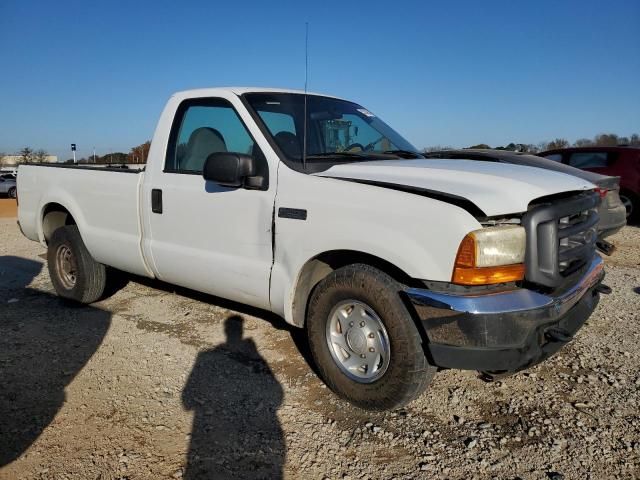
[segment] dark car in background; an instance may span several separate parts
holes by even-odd
[[[559,172],[579,177],[596,185],[602,199],[598,212],[600,219],[598,225],[598,236],[602,239],[619,231],[626,223],[626,210],[619,196],[619,178],[586,171],[566,165],[560,162],[530,154],[503,150],[483,149],[461,149],[457,150],[448,150],[429,152],[422,154],[428,158],[462,159],[497,162],[535,167]],[[600,248],[607,248],[605,243]]]
[[[616,147],[578,147],[545,151],[537,155],[583,170],[600,174],[620,177],[620,197],[627,210],[628,220],[636,222],[640,220],[640,147],[630,146],[620,146]]]

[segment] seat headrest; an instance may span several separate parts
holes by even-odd
[[[188,141],[185,154],[181,166],[182,169],[193,171],[202,171],[206,160],[211,153],[223,152],[227,152],[226,144],[223,137],[218,130],[210,127],[201,127],[194,130],[191,134]]]

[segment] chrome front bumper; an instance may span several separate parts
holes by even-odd
[[[603,260],[597,254],[587,270],[575,285],[560,295],[552,296],[525,289],[489,294],[464,295],[439,292],[423,289],[407,289],[406,294],[412,304],[429,340],[427,348],[434,364],[442,367],[494,371],[512,371],[522,369],[545,359],[569,341],[590,315],[598,302],[598,287],[604,276]]]

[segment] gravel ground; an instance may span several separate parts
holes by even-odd
[[[87,308],[68,305],[53,295],[43,258],[44,248],[21,237],[14,220],[0,218],[0,479],[51,479],[273,478],[346,479],[432,478],[563,479],[640,478],[640,228],[628,227],[612,239],[620,248],[607,262],[607,281],[614,293],[605,297],[576,339],[556,356],[531,370],[487,384],[473,372],[443,371],[437,375],[429,391],[403,411],[369,414],[340,401],[322,385],[310,365],[303,335],[270,314],[166,285],[133,279],[110,298]]]

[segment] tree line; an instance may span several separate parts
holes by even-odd
[[[146,162],[151,144],[151,141],[147,141],[142,144],[131,148],[128,153],[120,152],[111,152],[107,154],[83,157],[77,159],[77,163],[82,164],[142,164]],[[73,158],[69,158],[63,162],[73,164]]]
[[[537,144],[512,143],[502,146],[492,147],[484,143],[474,145],[464,148],[473,149],[493,149],[530,153],[534,154],[543,151],[570,147],[617,146],[627,145],[640,147],[640,135],[634,133],[628,137],[610,133],[596,134],[592,139],[586,138],[581,138],[572,143],[563,138],[557,138],[548,142],[541,142]],[[142,144],[131,148],[128,153],[120,152],[112,152],[107,154],[83,157],[77,159],[78,164],[137,164],[146,163],[151,144],[149,140]],[[44,162],[49,154],[45,149],[34,149],[30,147],[25,147],[18,152],[19,163],[35,163]],[[426,152],[453,149],[455,147],[436,145],[422,149]],[[0,166],[8,164],[7,155],[0,152]],[[69,158],[63,163],[73,163],[73,159]],[[183,144],[179,147],[185,148]]]
[[[640,147],[640,134],[632,134],[630,137],[609,133],[595,135],[592,139],[586,138],[581,138],[572,143],[563,138],[557,138],[548,142],[541,142],[537,144],[510,143],[504,146],[500,146],[492,147],[484,143],[474,145],[464,148],[473,149],[492,149],[512,151],[528,153],[536,153],[551,150],[572,147],[588,147],[635,146]],[[454,149],[454,147],[437,145],[424,148],[424,152],[430,152],[443,150]]]
[[[81,157],[77,159],[77,163],[82,164],[117,164],[130,163],[135,164],[146,163],[151,143],[152,142],[148,141],[140,145],[131,148],[128,153],[118,152],[112,152],[104,155],[100,155]],[[24,147],[15,155],[9,155],[4,153],[0,153],[0,166],[9,165],[14,165],[16,155],[18,164],[40,163],[45,162],[50,153],[43,149],[34,149],[30,147]],[[73,157],[62,162],[65,163],[74,163]]]
[[[19,163],[35,163],[44,162],[49,155],[49,153],[43,149],[33,149],[29,147],[24,147],[17,155],[19,158]],[[14,155],[9,155],[4,153],[0,153],[0,166],[6,165],[10,165],[9,157],[14,157]],[[13,164],[13,158],[10,163]]]

